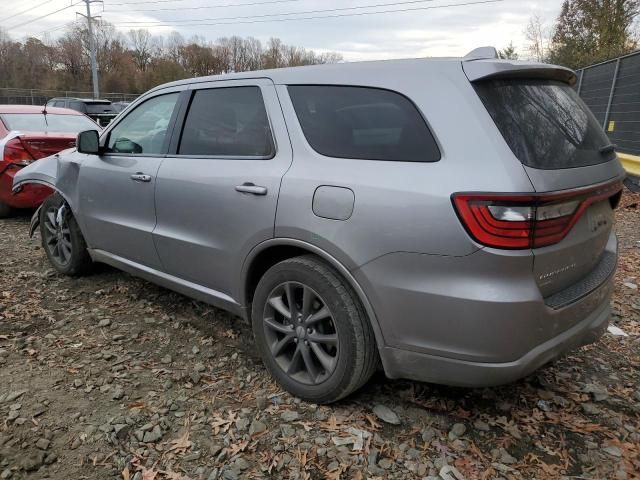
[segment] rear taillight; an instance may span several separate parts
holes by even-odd
[[[27,165],[32,162],[34,158],[25,147],[21,140],[18,138],[13,138],[6,143],[4,147],[3,157],[3,161],[8,164]]]
[[[543,247],[559,242],[567,235],[589,205],[608,198],[612,200],[612,207],[616,205],[623,185],[619,182],[558,193],[523,194],[475,193],[459,193],[452,196],[455,208],[463,224],[471,236],[478,242],[487,246],[505,249],[519,249]]]

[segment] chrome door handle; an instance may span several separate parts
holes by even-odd
[[[136,182],[150,182],[152,177],[149,175],[138,172],[139,173],[133,174],[129,177]]]
[[[248,193],[256,195],[266,195],[268,191],[266,187],[262,186],[258,186],[249,182],[244,183],[244,184],[236,186],[235,190],[242,193]]]

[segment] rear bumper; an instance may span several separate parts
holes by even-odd
[[[16,193],[12,192],[13,179],[18,170],[14,169],[10,169],[0,176],[0,200],[13,208],[20,208],[29,209],[38,207],[54,191],[45,185],[31,184],[25,185]]]
[[[617,242],[613,234],[607,244],[605,257],[612,257],[613,263],[596,283],[585,282],[584,288],[569,292],[573,297],[572,301],[557,305],[548,305],[549,298],[543,298],[533,276],[530,252],[510,251],[499,255],[482,250],[466,257],[449,257],[403,253],[390,254],[379,258],[355,271],[354,275],[367,294],[376,314],[382,336],[380,352],[386,374],[391,378],[404,378],[460,386],[488,386],[509,382],[525,375],[566,351],[597,340],[606,328],[610,314],[609,305],[617,256]]]
[[[586,318],[568,330],[540,345],[515,361],[500,363],[490,363],[474,362],[434,356],[390,347],[385,347],[381,353],[385,367],[385,373],[390,378],[402,378],[463,387],[483,387],[499,385],[514,381],[531,373],[543,365],[569,351],[598,340],[606,330],[611,313],[608,302]]]

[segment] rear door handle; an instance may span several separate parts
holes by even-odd
[[[150,182],[152,177],[149,175],[139,172],[135,174],[132,174],[130,178],[135,181],[138,182]]]
[[[266,187],[262,186],[258,186],[254,184],[249,182],[245,182],[244,184],[236,186],[235,190],[242,193],[248,193],[256,195],[266,195],[268,191]]]

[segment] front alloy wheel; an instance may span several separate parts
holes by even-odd
[[[71,232],[65,212],[65,204],[58,207],[54,205],[49,206],[44,212],[43,219],[43,242],[51,260],[64,269],[70,264],[72,257],[72,247]]]
[[[92,262],[84,238],[69,206],[59,194],[55,193],[45,199],[39,213],[40,232],[43,248],[51,264],[58,272],[69,275],[75,275],[85,273],[91,268]]]
[[[324,300],[310,287],[301,283],[292,281],[280,284],[271,292],[264,310],[263,324],[270,351],[279,367],[294,380],[304,384],[320,384],[334,372],[338,360],[339,350],[338,334],[335,327],[332,315]]]

